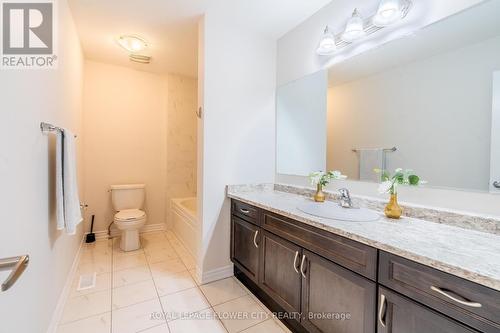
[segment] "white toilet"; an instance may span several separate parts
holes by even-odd
[[[111,195],[113,207],[117,212],[114,217],[114,223],[119,230],[121,230],[121,237],[120,248],[124,251],[132,251],[140,248],[139,230],[146,222],[146,213],[141,209],[143,206],[145,195],[145,184],[132,184],[130,185],[111,185]]]

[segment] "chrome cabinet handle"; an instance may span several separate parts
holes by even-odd
[[[5,291],[12,287],[26,268],[29,262],[29,255],[22,255],[24,256],[12,257],[8,258],[0,259],[0,271],[11,270],[11,272],[4,282],[2,283],[1,287],[1,291]]]
[[[500,181],[494,181],[493,184],[494,187],[498,189],[500,189]]]
[[[473,302],[466,300],[462,300],[451,295],[447,293],[440,288],[439,287],[431,286],[430,289],[454,301],[462,305],[464,305],[470,307],[478,308],[482,307],[482,304],[481,303]]]
[[[251,211],[241,208],[240,207],[240,212],[244,214],[249,214],[250,212]]]
[[[304,265],[306,257],[307,256],[303,255],[300,268],[300,272],[303,277],[303,278],[307,278],[303,270]]]
[[[386,326],[386,324],[383,318],[385,314],[386,298],[387,297],[383,294],[381,294],[380,299],[380,305],[378,315],[378,319],[380,324],[385,328]]]
[[[299,251],[296,251],[295,255],[294,260],[293,266],[295,271],[297,272],[295,273],[299,273],[299,270],[297,268],[297,264],[296,264],[299,253]]]
[[[256,241],[257,236],[259,232],[259,230],[256,230],[255,234],[254,235],[253,242],[255,247],[258,248],[258,245]]]

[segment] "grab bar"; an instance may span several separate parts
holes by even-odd
[[[22,256],[0,259],[0,271],[11,270],[11,272],[4,282],[2,283],[1,288],[2,292],[7,290],[12,287],[24,271],[28,265],[29,261],[29,255],[22,255]]]

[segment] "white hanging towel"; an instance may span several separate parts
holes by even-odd
[[[61,230],[65,228],[67,233],[71,235],[75,235],[77,225],[83,220],[81,212],[78,190],[76,163],[76,155],[75,136],[69,131],[63,128],[62,133],[57,130],[56,145],[56,201],[57,229]]]
[[[376,173],[373,169],[378,169],[385,170],[385,153],[383,149],[359,149],[359,173],[361,181],[365,181],[380,182],[380,174]]]
[[[56,160],[55,173],[56,183],[55,187],[56,203],[56,211],[57,229],[60,230],[64,229],[65,225],[64,208],[63,173],[63,133],[60,131],[56,131]]]

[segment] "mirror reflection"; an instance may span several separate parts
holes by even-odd
[[[328,69],[328,86],[325,93],[327,97],[326,128],[326,148],[322,153],[326,160],[323,170],[339,170],[350,179],[375,182],[380,181],[380,174],[373,169],[393,170],[397,168],[412,169],[431,186],[483,191],[492,190],[494,180],[500,178],[500,143],[491,140],[500,129],[499,106],[500,98],[500,3],[492,0],[427,27],[413,35],[392,42],[347,60]],[[281,151],[278,139],[278,163],[282,170],[287,163],[285,150]],[[286,113],[278,104],[278,129],[286,124],[280,122]],[[310,116],[314,109],[303,107],[302,112]],[[304,175],[313,170],[296,170],[295,174]],[[296,126],[292,132],[305,132]],[[317,123],[316,132],[323,130]],[[283,97],[278,90],[278,101]],[[307,129],[311,124],[302,124]],[[317,153],[314,147],[311,152]]]

